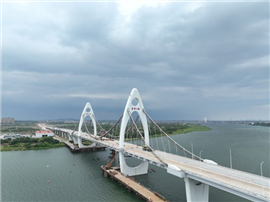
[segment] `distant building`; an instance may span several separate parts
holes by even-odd
[[[15,120],[16,119],[8,117],[4,117],[1,119],[1,123],[4,124],[14,124]]]
[[[22,137],[29,137],[30,139],[31,135],[27,134],[23,135],[20,136]]]
[[[19,138],[22,136],[19,134],[7,134],[3,136],[4,139],[13,138]]]
[[[205,122],[206,124],[207,122],[207,118],[206,116],[204,120]]]
[[[35,136],[36,138],[47,137],[53,137],[54,135],[54,133],[53,132],[48,130],[43,130],[45,131],[37,131],[35,132]]]

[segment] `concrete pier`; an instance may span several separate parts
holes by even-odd
[[[109,169],[106,169],[105,166],[101,166],[101,168],[103,172],[103,176],[106,177],[110,177],[113,181],[117,181],[121,186],[125,186],[129,192],[133,192],[134,193],[141,198],[149,202],[165,202],[167,201],[164,197],[157,193],[150,190],[143,186],[139,183],[135,181],[134,181],[133,177],[127,177],[122,174],[119,167],[113,167]]]

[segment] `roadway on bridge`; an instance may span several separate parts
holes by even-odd
[[[247,173],[229,169],[225,167],[212,165],[206,164],[208,163],[201,162],[176,155],[159,151],[157,151],[158,156],[168,164],[171,164],[176,166],[182,170],[186,173],[194,175],[198,175],[198,177],[207,178],[205,179],[211,180],[211,179],[215,182],[219,182],[226,186],[230,187],[234,187],[234,188],[244,192],[260,193],[264,192],[264,197],[270,198],[270,191],[269,186],[270,182],[268,178],[263,178],[263,188],[262,185],[262,181],[261,177]],[[134,154],[145,159],[154,161],[158,161],[155,157],[151,152],[144,151],[141,146],[135,146],[132,144],[125,143],[124,150],[129,153]],[[118,148],[118,142],[114,141],[106,141],[105,144]]]
[[[191,178],[199,180],[203,182],[209,182],[214,184],[220,186],[221,189],[234,193],[234,189],[239,192],[250,195],[257,199],[259,198],[264,201],[270,201],[270,178],[263,177],[245,172],[236,170],[221,166],[217,165],[212,165],[196,160],[191,159],[177,155],[160,151],[154,151],[165,163],[176,166],[180,169]],[[123,150],[124,152],[148,161],[151,163],[160,164],[161,162],[154,156],[152,152],[142,150],[142,147],[129,143],[125,143]],[[82,138],[90,141],[98,143],[104,146],[112,148],[119,152],[119,146],[118,141],[109,140],[108,138],[103,138],[103,142],[98,138],[94,138],[94,136],[86,133],[82,133]],[[56,128],[61,131],[70,133],[74,131],[66,129],[62,129]],[[76,131],[73,135],[77,135]]]

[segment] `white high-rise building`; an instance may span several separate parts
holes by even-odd
[[[204,120],[205,122],[206,124],[207,122],[207,118],[206,116]]]

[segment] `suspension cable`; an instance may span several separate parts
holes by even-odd
[[[84,125],[86,129],[86,131],[90,136],[91,134],[89,131],[85,121],[84,120]]]
[[[79,123],[78,121],[78,123],[75,127],[71,134],[73,135],[73,134],[76,130],[77,128],[78,130]]]
[[[148,146],[143,136],[139,130],[135,122],[134,121],[132,116],[131,115],[129,110],[128,109],[128,114],[130,118],[131,119],[133,124],[137,131],[140,135],[145,144],[150,148],[152,153],[160,162],[166,166],[168,166],[168,164],[161,159],[154,151],[148,143]]]
[[[127,133],[133,128],[133,124],[126,130],[125,135]],[[138,114],[135,120],[135,123],[137,123],[139,116]]]
[[[143,110],[144,114],[148,117],[151,122],[164,134],[168,139],[180,148],[182,149],[185,154],[188,153],[189,155],[194,157],[194,159],[201,161],[203,161],[203,159],[195,155],[191,152],[189,151],[179,144],[163,131],[154,121],[146,112],[143,108]]]
[[[110,129],[100,136],[100,139],[106,135],[109,134],[109,133],[122,118],[123,117],[123,113],[120,117],[114,124]]]
[[[97,120],[93,114],[93,117],[96,123],[98,124],[99,128],[105,131],[105,130],[100,124]]]

